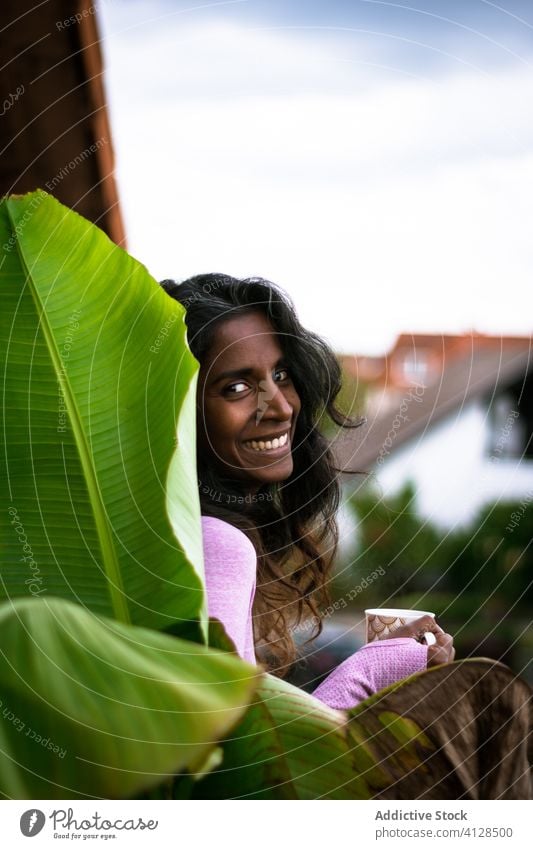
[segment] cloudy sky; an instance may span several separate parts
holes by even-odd
[[[533,3],[529,0],[413,0],[405,3],[368,0],[234,0],[228,3],[179,0],[101,0],[99,8],[119,186],[131,252],[159,279],[210,271],[269,277],[290,292],[303,322],[329,339],[338,351],[382,354],[401,332],[530,334],[533,323]]]

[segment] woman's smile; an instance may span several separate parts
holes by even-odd
[[[286,360],[280,341],[267,317],[262,312],[251,312],[231,317],[215,325],[210,351],[202,364],[199,385],[199,446],[227,476],[243,481],[247,490],[255,492],[261,485],[286,480],[293,472],[292,448],[296,423],[300,408],[300,398],[292,380],[290,365]]]
[[[284,453],[282,449],[290,451],[291,447],[289,431],[285,431],[281,436],[267,437],[267,436],[243,442],[245,448],[250,449],[257,453],[276,454]]]

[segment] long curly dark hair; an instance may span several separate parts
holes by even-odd
[[[253,610],[254,638],[257,653],[272,673],[283,678],[298,655],[293,633],[298,626],[311,620],[311,641],[323,630],[320,611],[331,602],[328,587],[338,542],[336,515],[340,499],[340,485],[329,442],[319,429],[319,421],[328,416],[339,427],[357,427],[366,421],[345,416],[334,404],[341,387],[341,368],[328,343],[300,325],[291,298],[276,285],[261,278],[238,279],[222,274],[206,274],[192,277],[179,284],[172,280],[161,281],[162,288],[185,307],[188,342],[193,354],[201,365],[209,352],[215,328],[221,322],[237,315],[261,312],[269,319],[291,369],[291,377],[301,402],[293,443],[293,472],[286,481],[261,486],[254,496],[243,496],[242,483],[222,476],[199,450],[197,454],[198,483],[202,514],[222,519],[244,531],[254,544],[257,554],[257,585]]]

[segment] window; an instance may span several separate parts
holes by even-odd
[[[528,375],[493,398],[486,399],[490,406],[488,421],[489,429],[489,436],[487,444],[487,453],[494,458],[533,458],[533,375]]]
[[[419,384],[424,383],[428,375],[428,364],[427,357],[424,353],[416,352],[405,355],[403,362],[403,373],[406,380]]]

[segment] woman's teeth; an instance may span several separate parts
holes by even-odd
[[[243,443],[247,446],[257,451],[265,451],[284,446],[286,444],[288,437],[288,433],[286,433],[279,438],[275,438],[272,440],[262,441],[250,440]]]

